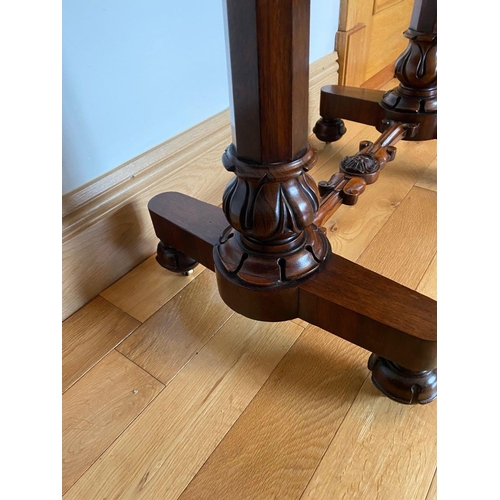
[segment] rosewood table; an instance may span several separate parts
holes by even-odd
[[[222,156],[222,166],[235,175],[224,190],[222,209],[176,192],[160,193],[151,200],[148,207],[159,242],[156,261],[170,271],[187,273],[199,263],[215,272],[221,298],[236,312],[256,320],[277,321],[301,318],[372,352],[368,364],[374,385],[386,396],[401,403],[429,403],[437,395],[436,322],[437,302],[429,298],[332,253],[322,225],[341,204],[354,205],[367,186],[376,181],[385,164],[395,158],[395,144],[401,140],[428,140],[436,138],[437,100],[436,53],[437,47],[436,0],[416,0],[409,28],[403,35],[409,39],[409,46],[396,62],[396,75],[400,83],[398,87],[388,92],[330,85],[321,89],[320,117],[314,129],[315,136],[326,142],[338,140],[346,131],[342,118],[374,126],[381,134],[377,142],[362,141],[358,154],[342,159],[338,171],[329,181],[316,184],[308,172],[316,159],[316,152],[308,143],[309,28],[310,10],[309,0],[225,0],[226,30],[230,71],[232,142]]]

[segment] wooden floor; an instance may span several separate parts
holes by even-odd
[[[404,406],[384,398],[372,385],[366,363],[370,353],[300,320],[278,323],[255,322],[234,313],[219,299],[214,274],[199,266],[191,277],[176,276],[159,267],[152,256],[63,323],[63,491],[65,500],[186,499],[208,500],[295,499],[431,500],[436,498],[436,402],[423,406]],[[342,206],[326,225],[334,252],[436,299],[436,142],[399,142],[396,159],[387,165],[376,184],[369,186],[355,207]],[[347,121],[347,134],[339,141],[328,146],[311,137],[311,143],[319,150],[319,161],[311,172],[316,181],[330,179],[343,156],[354,154],[361,139],[375,140],[379,133],[369,127]]]

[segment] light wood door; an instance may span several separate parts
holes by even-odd
[[[336,48],[339,55],[339,84],[353,86],[359,86],[383,70],[392,66],[399,55],[404,51],[409,41],[402,34],[409,26],[414,0],[341,0],[339,23],[339,29],[336,40]]]

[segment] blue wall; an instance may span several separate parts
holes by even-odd
[[[222,6],[222,0],[190,0],[186,1],[160,0],[63,0],[63,117],[63,195],[73,190],[228,107],[228,84]],[[339,0],[312,0],[310,60],[315,61],[334,50],[334,39],[338,26]]]

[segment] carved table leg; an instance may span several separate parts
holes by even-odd
[[[223,194],[223,210],[231,227],[224,234],[214,258],[220,294],[229,306],[243,314],[254,315],[249,308],[270,320],[283,320],[295,317],[291,284],[316,272],[326,257],[330,248],[327,238],[313,223],[319,207],[319,194],[316,184],[307,172],[316,161],[317,155],[308,143],[309,27],[309,3],[286,0],[268,2],[259,0],[226,0],[228,28],[230,73],[233,90],[231,98],[233,140],[223,156],[223,166],[236,175]]]
[[[314,130],[319,139],[329,143],[328,133],[323,131],[329,123],[333,123],[341,119],[347,119],[376,127],[381,132],[385,131],[387,121],[414,124],[413,134],[409,134],[403,139],[416,141],[436,139],[437,135],[437,27],[436,0],[415,0],[410,26],[404,35],[409,41],[408,47],[397,60],[395,66],[395,75],[400,82],[399,86],[386,92],[346,86],[332,85],[325,86],[321,89],[320,108],[321,117]]]
[[[308,81],[309,1],[226,0],[227,32],[232,89],[231,106],[233,140],[222,157],[223,166],[235,175],[224,191],[222,209],[178,193],[163,193],[154,197],[148,205],[156,234],[160,240],[158,260],[163,266],[185,271],[198,262],[215,272],[221,297],[233,310],[251,318],[264,321],[280,321],[298,317],[379,355],[371,364],[375,384],[389,397],[401,402],[426,401],[432,399],[432,378],[436,365],[436,301],[422,295],[332,253],[328,240],[318,226],[341,203],[354,204],[368,183],[373,182],[372,172],[359,172],[352,165],[373,160],[379,169],[394,157],[394,143],[421,130],[420,123],[374,115],[383,136],[373,144],[365,141],[354,160],[346,163],[336,177],[318,187],[308,173],[317,156],[307,141]],[[401,395],[401,388],[409,385],[409,390],[421,394],[412,399]],[[336,135],[343,132],[338,121],[328,133],[336,127]],[[351,97],[340,101],[347,110],[356,106],[345,106]],[[381,110],[380,99],[373,104]]]

